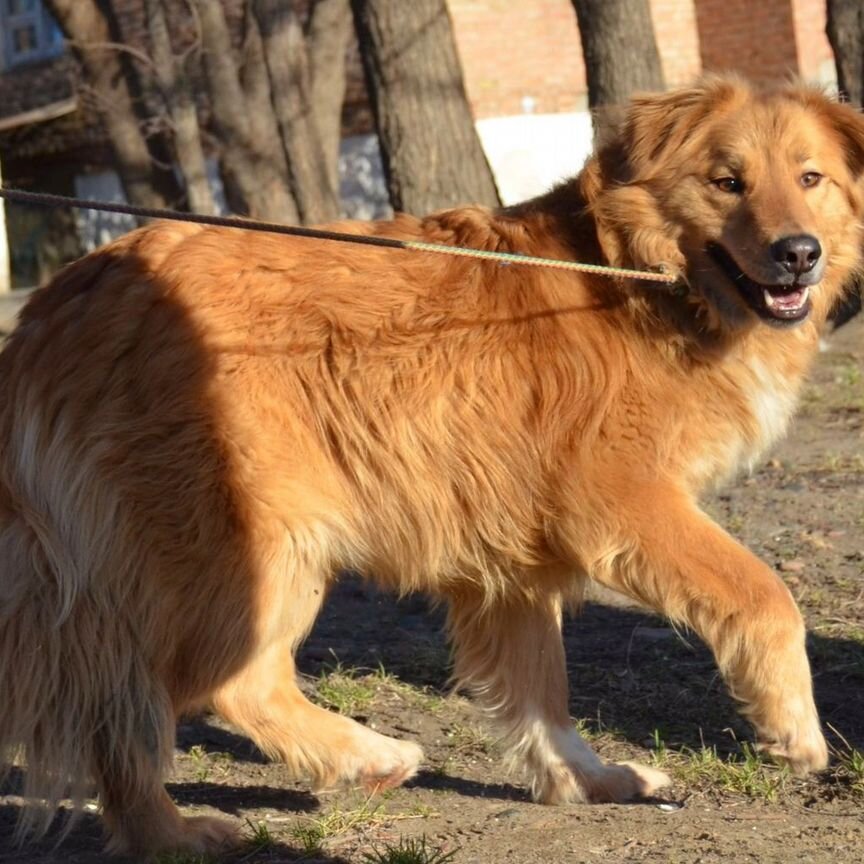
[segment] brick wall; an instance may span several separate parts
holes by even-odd
[[[534,0],[518,3],[507,0],[448,0],[470,100],[477,118],[523,114],[525,97],[530,98],[537,114],[577,110],[585,105],[585,72],[572,0]],[[677,87],[693,80],[702,71],[734,70],[759,82],[786,79],[791,73],[819,81],[832,78],[833,56],[825,34],[825,0],[649,0],[666,84]]]
[[[696,20],[703,68],[708,71],[737,71],[756,81],[766,82],[784,79],[797,72],[798,63],[792,5],[789,0],[700,0],[695,0]]]
[[[585,105],[585,72],[574,9],[570,0],[532,0],[528,3],[509,0],[448,0],[470,102],[477,118],[522,114],[525,109],[525,100],[531,100],[535,113],[553,113],[576,110]]]
[[[694,0],[652,0],[651,5],[652,20],[666,84],[671,87],[685,85],[692,81],[701,71],[698,34],[696,26]]]

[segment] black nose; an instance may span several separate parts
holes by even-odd
[[[771,244],[770,251],[773,259],[791,274],[798,275],[811,271],[823,253],[818,239],[810,235],[802,234],[782,238]]]

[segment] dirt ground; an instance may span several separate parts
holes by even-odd
[[[447,649],[441,634],[441,619],[418,597],[398,602],[348,578],[336,591],[299,658],[311,695],[385,733],[418,740],[426,750],[422,773],[401,789],[368,799],[356,790],[313,795],[224,724],[209,716],[185,723],[179,728],[176,767],[168,790],[186,814],[219,813],[245,825],[251,844],[226,860],[254,864],[303,860],[325,864],[458,864],[598,862],[850,862],[864,861],[864,430],[864,315],[831,337],[808,388],[791,435],[755,473],[705,500],[708,509],[732,532],[782,573],[807,617],[818,704],[835,752],[831,768],[820,776],[803,781],[759,760],[746,745],[750,735],[718,681],[710,656],[694,637],[680,635],[643,611],[592,603],[566,626],[573,715],[605,759],[637,759],[664,767],[676,780],[664,798],[642,804],[546,807],[531,804],[518,776],[507,776],[491,736],[468,701],[446,694]],[[15,776],[0,795],[0,862],[6,864],[104,863],[97,817],[90,811],[58,851],[47,845],[15,851],[8,834],[20,802]],[[190,856],[164,856],[160,864],[202,864]]]

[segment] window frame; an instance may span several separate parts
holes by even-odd
[[[0,69],[5,71],[57,56],[63,51],[63,37],[58,26],[47,10],[41,0],[32,0],[32,9],[17,13],[12,11],[11,5],[14,0],[0,0],[0,32],[3,36],[0,40]],[[23,54],[15,49],[14,35],[17,28],[31,26],[35,35],[35,48]]]

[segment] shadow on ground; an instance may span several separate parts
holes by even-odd
[[[108,858],[104,853],[104,839],[100,817],[90,813],[81,815],[64,839],[61,846],[57,844],[58,833],[52,832],[47,840],[17,848],[13,843],[12,835],[20,810],[16,805],[1,805],[0,810],[0,863],[5,864],[104,864],[109,861],[119,864],[140,864],[141,859],[125,857]],[[296,848],[277,841],[269,843],[265,849],[255,851],[245,848],[220,858],[220,864],[238,864],[249,861],[253,856],[255,864],[287,864],[300,860],[308,864],[351,864],[345,858],[321,853],[312,856]],[[269,795],[279,793],[284,805],[286,792],[279,790],[246,788],[234,790],[238,795],[253,796],[264,794],[263,801]],[[194,790],[191,799],[185,796],[185,784],[169,784],[169,792],[181,805],[197,799]],[[201,859],[190,856],[186,860],[177,855],[176,861],[197,862]],[[232,791],[230,787],[222,790],[230,795]],[[62,829],[62,822],[54,823]],[[288,806],[294,806],[294,802],[288,802]]]
[[[611,731],[636,745],[651,744],[656,729],[669,747],[715,746],[721,754],[734,751],[752,735],[720,680],[711,654],[693,634],[680,634],[660,619],[643,611],[588,604],[581,614],[565,621],[564,634],[568,659],[571,715],[585,720],[590,727]],[[399,601],[354,578],[345,578],[332,594],[311,635],[300,652],[299,665],[304,673],[316,675],[339,662],[346,668],[384,669],[409,684],[445,690],[448,674],[449,651],[443,635],[443,614],[417,595]],[[864,646],[859,641],[810,634],[808,648],[813,668],[817,703],[829,738],[840,744],[836,729],[851,747],[864,748]]]

